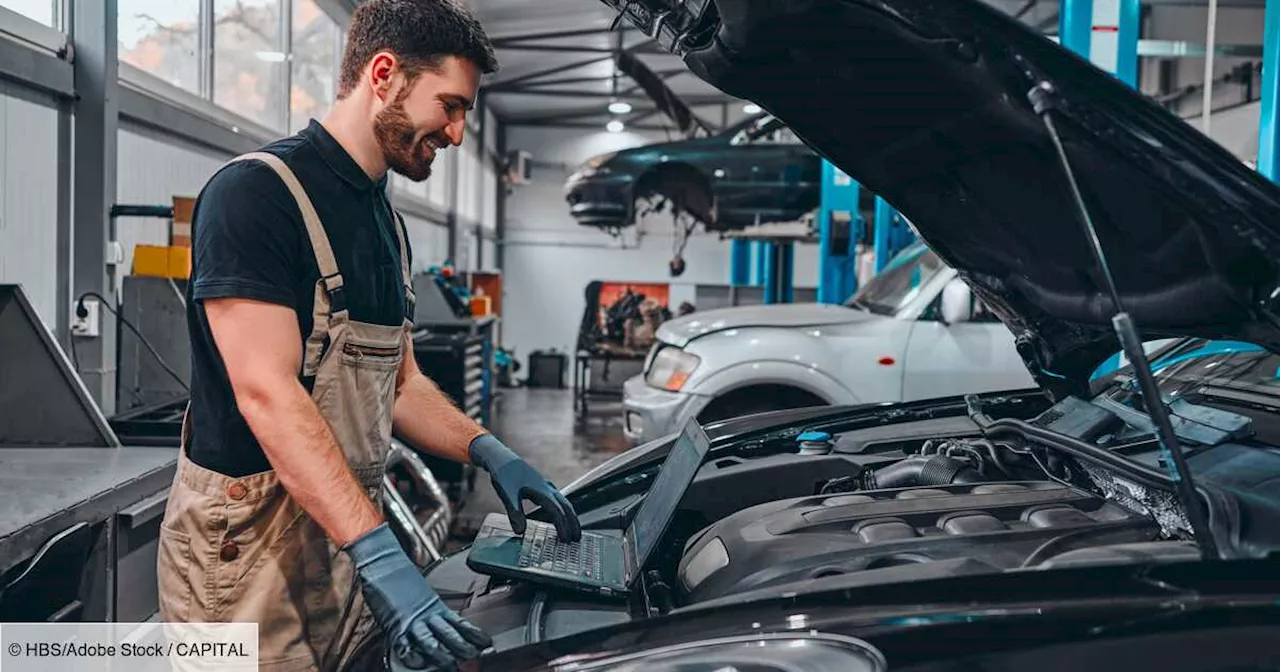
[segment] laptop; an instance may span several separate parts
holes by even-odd
[[[623,595],[629,592],[671,521],[683,496],[708,452],[709,439],[697,422],[690,419],[680,434],[626,531],[606,530],[583,530],[581,541],[574,543],[560,542],[553,524],[529,520],[523,536],[513,533],[506,513],[492,513],[486,517],[468,555],[467,566],[480,573],[547,584],[605,595]]]

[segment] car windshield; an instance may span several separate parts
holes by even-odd
[[[1164,395],[1176,397],[1203,391],[1207,388],[1276,396],[1280,396],[1280,356],[1252,343],[1201,339],[1184,339],[1152,355],[1152,370]],[[1118,371],[1118,381],[1127,385],[1131,376],[1127,367]]]
[[[875,313],[889,315],[895,314],[913,301],[925,285],[945,267],[942,261],[922,243],[916,243],[906,248],[891,260],[883,270],[863,286],[845,305],[864,309]]]

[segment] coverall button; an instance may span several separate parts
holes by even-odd
[[[238,501],[243,499],[247,494],[247,488],[242,482],[234,482],[228,488],[227,493],[230,498]]]
[[[226,541],[221,547],[219,556],[222,561],[227,562],[234,561],[237,557],[238,559],[239,551],[238,545],[230,541]]]

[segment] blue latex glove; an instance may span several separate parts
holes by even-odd
[[[354,563],[361,582],[365,602],[390,643],[392,651],[409,667],[422,668],[422,658],[448,669],[456,668],[456,659],[473,659],[493,643],[488,635],[447,607],[432,589],[405,553],[388,525],[384,523],[350,544],[344,550]]]
[[[485,434],[473,440],[469,449],[471,462],[483,468],[490,474],[493,485],[505,508],[515,534],[523,534],[526,528],[526,520],[521,501],[527,499],[548,512],[561,539],[570,542],[580,541],[581,527],[577,515],[572,506],[558,489],[500,441],[491,435]]]

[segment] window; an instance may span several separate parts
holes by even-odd
[[[200,94],[199,17],[199,0],[118,0],[118,31],[119,57],[121,61],[153,75],[168,83],[195,93]]]
[[[282,0],[214,0],[213,100],[218,105],[272,129],[281,129],[286,123],[286,97],[283,93],[286,55],[281,20]]]
[[[51,27],[58,27],[56,21],[58,14],[58,6],[62,0],[0,0],[0,7],[4,7],[33,20]]]
[[[340,44],[342,35],[337,24],[317,6],[315,0],[293,0],[290,111],[289,130],[298,131],[305,127],[312,118],[319,120],[327,113],[336,97],[336,87],[341,55]]]
[[[845,305],[863,308],[877,314],[892,315],[905,308],[918,297],[920,291],[944,266],[940,259],[920,241],[903,250],[890,261],[881,272],[865,284],[854,297],[848,300]]]

